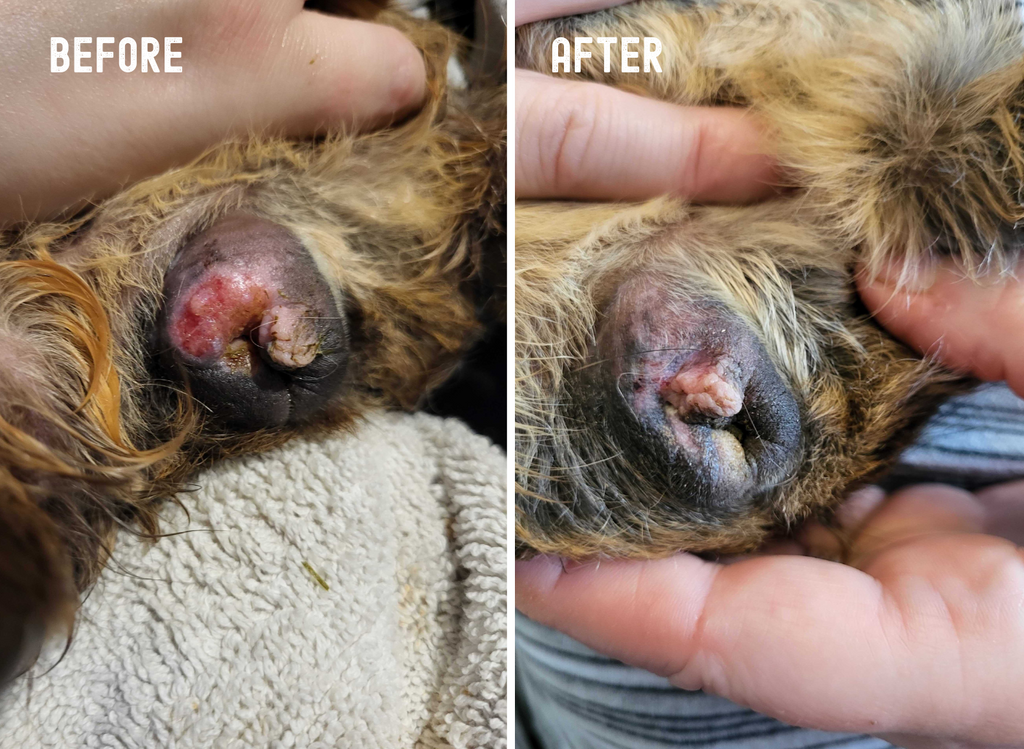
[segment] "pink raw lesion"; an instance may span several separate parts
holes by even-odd
[[[283,368],[299,368],[309,365],[318,354],[319,343],[314,321],[317,313],[304,306],[288,302],[278,290],[270,290],[257,278],[235,270],[227,273],[212,272],[190,290],[172,318],[169,329],[172,344],[182,352],[198,360],[211,362],[221,360],[234,372],[242,363],[240,342],[256,344],[266,349],[270,359]]]
[[[694,414],[719,418],[734,417],[743,407],[743,391],[735,381],[734,368],[725,359],[712,362],[684,368],[665,384],[662,390],[662,397],[669,403],[676,408],[681,418]]]
[[[260,319],[269,302],[268,292],[242,275],[211,274],[196,285],[187,296],[170,327],[172,343],[181,351],[197,359],[206,360],[218,359],[224,355],[230,342],[240,337],[247,327]]]

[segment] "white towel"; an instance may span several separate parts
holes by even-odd
[[[227,747],[486,747],[506,747],[506,568],[505,455],[459,422],[420,415],[374,415],[354,433],[318,441],[295,441],[269,454],[226,462],[196,477],[197,491],[181,497],[192,518],[168,504],[164,531],[195,531],[149,543],[121,533],[113,560],[79,611],[77,634],[67,655],[47,672],[59,653],[51,651],[0,699],[0,747]]]

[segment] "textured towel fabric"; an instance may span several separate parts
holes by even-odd
[[[506,566],[505,455],[459,422],[421,415],[380,414],[369,419],[354,433],[316,441],[295,441],[271,453],[224,463],[196,477],[197,491],[181,497],[191,516],[168,504],[164,531],[193,531],[150,543],[121,533],[112,562],[81,608],[74,640],[67,656],[47,672],[60,653],[50,652],[0,700],[0,747],[225,747],[475,747],[500,749],[506,745]]]

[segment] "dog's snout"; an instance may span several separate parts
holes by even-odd
[[[226,215],[185,243],[164,278],[164,307],[157,326],[158,360],[162,373],[185,378],[194,397],[227,427],[248,430],[303,422],[322,412],[332,396],[341,388],[349,355],[349,331],[337,296],[297,237],[287,228],[245,212]]]
[[[798,405],[753,330],[735,314],[717,304],[676,303],[646,280],[624,283],[604,322],[597,345],[598,377],[587,389],[592,398],[602,399],[608,432],[622,453],[625,466],[645,466],[645,481],[660,485],[658,497],[685,508],[722,511],[743,510],[760,494],[788,478],[798,463],[801,441],[801,419]]]

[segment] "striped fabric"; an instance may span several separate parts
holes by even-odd
[[[871,737],[798,729],[705,693],[677,690],[664,679],[607,658],[561,634],[516,614],[516,749],[663,749],[667,747],[761,748],[766,749],[880,749],[891,745]],[[906,452],[887,483],[890,487],[916,482],[937,480],[971,488],[1024,476],[1024,403],[1002,385],[993,385],[947,403],[933,419],[913,447]]]
[[[890,744],[872,738],[798,729],[738,706],[723,699],[699,692],[687,692],[672,687],[666,679],[622,664],[598,654],[566,636],[533,622],[517,612],[516,629],[516,749],[662,749],[666,747],[714,747],[721,749],[760,747],[767,749],[823,749],[827,747],[845,747],[849,749],[882,749]]]
[[[1024,401],[1016,397],[1004,384],[984,385],[968,395],[954,399],[943,405],[913,446],[905,452],[889,480],[889,485],[926,481],[940,481],[972,489],[1024,476]]]

